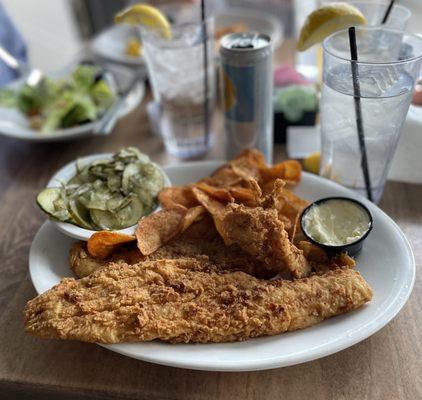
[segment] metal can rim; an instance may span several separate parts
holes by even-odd
[[[241,32],[231,33],[224,36],[222,38],[220,41],[220,52],[235,52],[241,54],[243,53],[258,52],[262,51],[270,46],[271,46],[271,38],[269,35],[257,32]],[[266,40],[267,42],[265,46],[254,48],[234,48],[230,47],[227,43],[240,36],[253,35],[257,35],[257,37]]]

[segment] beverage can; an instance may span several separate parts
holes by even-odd
[[[263,153],[267,162],[272,163],[273,147],[273,85],[271,40],[268,35],[251,32],[247,33],[234,33],[222,37],[220,50],[221,64],[222,104],[224,112],[224,119],[226,142],[226,157],[231,159],[244,149],[255,147]]]

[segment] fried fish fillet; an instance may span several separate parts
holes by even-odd
[[[69,254],[70,267],[77,277],[82,278],[97,270],[105,267],[113,262],[123,262],[131,265],[142,261],[166,259],[194,258],[204,262],[211,262],[222,270],[239,270],[260,278],[269,278],[275,276],[278,272],[277,268],[272,269],[266,268],[264,264],[256,259],[236,245],[226,246],[215,228],[211,218],[207,217],[195,223],[179,236],[175,238],[152,254],[148,256],[142,256],[135,244],[123,246],[107,259],[103,260],[98,260],[90,256],[84,242],[75,243],[71,248]]]
[[[143,261],[131,266],[121,263],[112,264],[80,280],[65,278],[61,283],[27,303],[25,310],[25,327],[27,332],[40,338],[54,338],[104,343],[112,343],[159,340],[174,342],[196,343],[241,341],[254,337],[273,335],[308,327],[328,318],[359,308],[372,298],[371,289],[359,273],[351,269],[338,269],[321,276],[317,275],[293,281],[262,281],[242,272],[221,273],[211,265],[191,259]]]
[[[198,200],[212,216],[217,230],[226,245],[236,244],[255,259],[265,265],[267,269],[277,270],[281,273],[291,274],[294,278],[302,278],[308,276],[311,272],[311,266],[306,259],[302,251],[295,246],[289,239],[284,223],[279,217],[277,210],[272,208],[266,209],[262,207],[249,207],[234,203],[223,204],[217,201],[203,191],[193,187],[192,191]]]
[[[229,209],[220,222],[220,229],[224,231],[225,236],[230,242],[238,244],[241,248],[257,260],[263,262],[267,267],[271,269],[279,268],[280,272],[287,272],[296,278],[302,278],[308,276],[311,272],[311,266],[305,257],[302,250],[298,249],[289,239],[287,232],[284,228],[283,222],[278,218],[277,211],[272,209],[266,210],[260,207],[251,208],[236,204],[231,204],[225,207]]]

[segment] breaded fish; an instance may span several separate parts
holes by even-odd
[[[272,270],[279,268],[279,272],[287,272],[296,278],[302,278],[308,276],[311,272],[311,266],[305,257],[302,250],[298,249],[289,239],[287,232],[284,228],[283,222],[278,218],[277,211],[272,209],[266,210],[260,207],[251,208],[236,204],[230,204],[226,207],[228,210],[220,222],[220,228],[224,233],[225,236],[230,242],[238,244],[241,248],[257,260],[263,263]]]
[[[281,273],[286,273],[295,278],[302,278],[308,276],[311,272],[311,266],[304,256],[302,251],[291,242],[276,209],[259,207],[249,207],[234,203],[223,204],[217,201],[203,191],[193,187],[192,191],[198,200],[212,216],[216,228],[226,245],[237,244],[243,250],[252,256],[256,261],[260,262],[271,271],[276,270]]]
[[[70,267],[77,277],[81,278],[86,276],[98,269],[103,268],[113,262],[123,262],[129,264],[134,264],[141,261],[167,259],[194,258],[206,262],[211,262],[222,270],[235,270],[242,271],[261,278],[269,278],[275,276],[279,270],[266,268],[264,264],[251,256],[237,245],[226,246],[216,230],[210,217],[206,217],[188,228],[185,232],[178,236],[149,256],[142,256],[135,244],[124,245],[106,260],[98,260],[90,256],[84,242],[75,243],[71,248],[69,255]]]
[[[192,259],[179,259],[142,262],[131,266],[123,263],[112,264],[80,280],[65,278],[61,283],[27,303],[25,310],[25,327],[27,332],[37,337],[66,339],[90,342],[109,343],[160,340],[172,342],[196,343],[241,341],[254,337],[272,335],[309,327],[325,319],[359,308],[372,298],[371,289],[359,273],[351,269],[338,269],[321,276],[315,275],[308,278],[291,281],[268,281],[256,279],[242,272],[221,273],[212,265]]]

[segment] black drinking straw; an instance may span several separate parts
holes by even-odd
[[[209,141],[209,130],[210,126],[209,109],[209,93],[208,70],[208,58],[207,43],[208,35],[206,23],[206,15],[205,0],[201,0],[201,15],[202,27],[203,49],[203,56],[204,78],[204,124],[205,136],[204,138],[205,142],[205,146],[208,147]]]
[[[387,21],[392,9],[395,2],[395,0],[390,0],[390,2],[388,8],[387,8],[384,16],[381,23],[383,24],[387,23],[385,22]]]
[[[356,116],[356,121],[359,144],[361,155],[361,167],[363,172],[367,196],[367,197],[372,202],[372,191],[369,172],[364,132],[362,118],[361,97],[358,68],[357,62],[358,58],[356,39],[355,28],[350,26],[349,31],[349,37],[351,60],[351,66],[353,85],[355,110]]]

